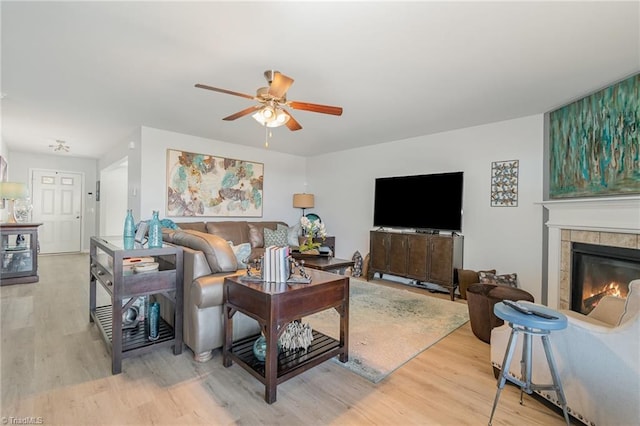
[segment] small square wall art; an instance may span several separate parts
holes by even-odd
[[[519,160],[511,160],[509,161],[500,161],[492,162],[491,175],[491,207],[517,207],[518,199],[518,184]]]

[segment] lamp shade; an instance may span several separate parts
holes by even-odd
[[[314,208],[314,195],[305,193],[299,193],[293,195],[293,208],[300,208],[304,209],[309,208]]]
[[[13,200],[26,198],[28,195],[27,187],[25,183],[11,182],[0,182],[0,198],[3,199]]]

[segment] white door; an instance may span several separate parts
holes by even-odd
[[[39,229],[40,253],[80,252],[81,248],[81,226],[82,222],[81,215],[82,210],[81,203],[82,175],[78,173],[41,170],[33,170],[32,175],[33,222],[44,224]]]

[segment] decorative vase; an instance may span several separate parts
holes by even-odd
[[[264,334],[261,334],[258,338],[254,343],[253,347],[253,351],[254,355],[259,362],[264,362],[266,358],[267,344]],[[280,352],[281,348],[280,342],[278,342],[278,352]]]
[[[131,209],[128,209],[124,224],[123,236],[124,248],[126,250],[130,250],[134,248],[135,236],[135,224],[133,216]]]
[[[152,218],[149,223],[148,240],[148,248],[162,248],[162,237],[161,226],[159,218],[159,212],[154,210],[153,213]]]
[[[260,337],[254,342],[253,349],[254,356],[261,362],[264,362],[266,357],[266,352],[267,346],[266,339],[264,335],[260,335]]]

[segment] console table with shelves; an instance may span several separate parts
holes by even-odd
[[[112,374],[120,373],[123,359],[145,353],[158,348],[173,346],[173,351],[176,356],[182,352],[183,312],[183,256],[181,247],[165,245],[161,248],[123,250],[122,237],[92,237],[90,243],[90,292],[89,315],[90,321],[96,324],[111,354],[112,362]],[[173,305],[173,322],[159,317],[159,338],[153,341],[148,339],[147,315],[133,327],[124,328],[123,314],[141,297],[164,297]],[[140,273],[135,273],[131,270],[125,271],[123,263],[126,258],[153,257],[159,264],[158,270]],[[110,297],[111,305],[96,306],[97,286],[98,282]]]
[[[456,234],[428,234],[420,233],[376,230],[370,232],[370,263],[367,279],[371,279],[377,272],[381,277],[385,274],[436,284],[449,289],[451,300],[454,300],[455,280],[455,270],[463,267],[463,236]]]
[[[0,275],[0,285],[8,285],[39,282],[38,269],[38,253],[39,249],[38,234],[38,228],[43,223],[2,223],[0,226],[1,237],[0,238],[0,260],[1,264]]]

